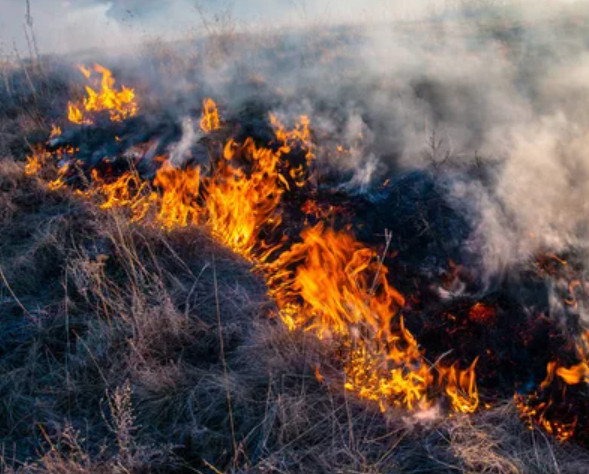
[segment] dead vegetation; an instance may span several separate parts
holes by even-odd
[[[50,192],[40,179],[23,175],[23,157],[36,135],[46,133],[49,124],[41,109],[52,109],[63,84],[43,81],[43,87],[31,87],[24,71],[6,76],[5,102],[0,114],[0,436],[0,467],[6,473],[68,474],[169,472],[301,473],[316,472],[365,473],[587,473],[589,453],[573,444],[560,445],[539,431],[525,428],[511,403],[474,414],[441,419],[434,413],[419,419],[400,412],[385,419],[378,409],[318,383],[313,364],[326,356],[314,338],[290,332],[271,316],[273,307],[260,280],[249,272],[248,265],[217,245],[196,227],[169,233],[148,226],[131,224],[124,214],[100,211],[65,191]],[[27,92],[16,96],[14,90],[19,87]]]
[[[290,333],[274,319],[261,282],[242,263],[195,228],[170,233],[129,223],[123,215],[101,212],[66,192],[49,192],[40,180],[23,176],[23,164],[4,158],[0,166],[2,309],[0,363],[0,430],[3,468],[7,472],[60,473],[135,472],[480,472],[582,473],[588,462],[587,453],[570,445],[559,446],[539,431],[528,431],[518,419],[511,404],[474,415],[426,421],[397,415],[386,420],[379,411],[341,393],[330,391],[315,379],[312,363],[324,356],[314,339]]]

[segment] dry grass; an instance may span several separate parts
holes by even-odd
[[[24,177],[22,161],[30,143],[44,139],[51,120],[47,110],[62,110],[64,84],[47,78],[51,68],[45,64],[42,77],[30,78],[20,69],[15,73],[0,72],[4,86],[0,98],[0,243],[0,465],[3,472],[41,474],[179,472],[290,473],[585,473],[589,464],[589,452],[573,445],[559,445],[540,431],[529,431],[519,420],[511,403],[472,415],[442,419],[434,412],[418,419],[403,412],[383,416],[377,409],[318,382],[313,372],[316,363],[329,368],[329,354],[314,338],[288,331],[271,316],[273,307],[260,280],[249,272],[249,267],[194,228],[167,233],[154,228],[131,224],[123,214],[101,212],[64,191],[50,192],[39,179]],[[232,31],[220,29],[201,60],[214,63],[224,57],[235,39]],[[188,61],[160,44],[152,66],[179,72],[189,69]]]
[[[91,206],[64,193],[48,192],[39,180],[23,177],[22,165],[6,159],[0,165],[1,234],[0,264],[7,283],[0,292],[2,345],[0,351],[0,437],[2,441],[2,461],[5,472],[61,473],[160,472],[317,472],[374,473],[387,472],[582,473],[589,462],[587,452],[573,446],[559,446],[540,432],[526,430],[511,404],[475,415],[417,420],[401,413],[385,417],[376,409],[320,384],[313,375],[314,364],[328,356],[315,339],[290,333],[268,315],[273,306],[265,299],[263,286],[241,262],[194,229],[167,234],[153,228],[133,226],[121,215],[98,212]],[[215,273],[217,278],[218,318],[215,297]]]

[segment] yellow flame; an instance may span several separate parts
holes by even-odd
[[[86,96],[81,102],[74,103],[68,102],[68,120],[73,123],[78,124],[93,124],[91,114],[107,110],[111,121],[120,121],[136,115],[138,108],[135,98],[135,93],[133,89],[122,86],[120,90],[115,90],[115,80],[110,70],[98,64],[94,64],[93,70],[102,76],[99,85],[100,89],[94,88],[89,85],[85,86]],[[92,70],[79,65],[79,69],[86,78],[90,79],[92,75]]]
[[[200,186],[200,169],[197,167],[183,170],[173,167],[169,162],[165,161],[156,174],[154,185],[161,188],[161,196],[159,199],[159,205],[158,220],[163,227],[169,229],[179,226],[183,227],[192,223],[196,223],[201,211],[197,202]]]
[[[303,187],[310,181],[309,169],[315,156],[309,118],[303,115],[290,131],[272,114],[270,120],[275,136],[271,144],[263,147],[250,138],[241,143],[228,139],[209,176],[201,176],[200,167],[176,168],[163,157],[152,185],[133,170],[116,177],[101,176],[93,169],[89,188],[77,194],[98,200],[102,209],[129,208],[132,221],[140,221],[153,214],[158,225],[165,229],[204,223],[217,240],[252,262],[257,270],[266,278],[269,295],[276,301],[281,319],[289,329],[307,331],[332,344],[339,356],[345,378],[344,387],[362,398],[375,401],[383,411],[392,406],[402,406],[411,409],[429,406],[431,392],[444,391],[455,411],[470,412],[477,409],[479,401],[475,378],[476,359],[465,371],[454,365],[437,369],[437,377],[425,359],[416,339],[406,327],[400,312],[405,303],[404,297],[390,285],[388,271],[374,250],[357,241],[349,229],[337,231],[321,223],[302,229],[299,241],[285,250],[283,237],[277,231],[283,219],[281,204],[282,196],[294,186]],[[108,110],[111,121],[124,120],[136,114],[137,106],[133,89],[115,90],[111,71],[95,64],[92,70],[80,67],[80,71],[90,80],[94,71],[101,74],[100,90],[86,86],[87,97],[81,102],[68,104],[68,118],[75,123],[92,123],[92,113]],[[211,98],[204,102],[200,126],[205,133],[217,130],[221,125],[216,104]],[[303,212],[328,219],[331,208],[321,209],[312,201],[303,206]],[[48,184],[51,189],[62,188],[70,164],[66,164],[59,169],[57,179]],[[294,150],[304,153],[304,160],[296,164],[283,158]],[[476,317],[482,319],[481,312],[477,306]],[[317,366],[318,379],[324,378]]]
[[[219,129],[221,125],[216,104],[211,98],[209,98],[203,101],[203,110],[202,117],[200,122],[200,126],[203,131],[208,133]]]

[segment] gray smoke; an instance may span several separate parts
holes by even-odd
[[[467,244],[491,274],[542,251],[560,251],[570,247],[585,248],[587,239],[589,196],[589,2],[560,0],[544,4],[530,1],[472,0],[407,2],[347,0],[343,2],[315,1],[193,2],[186,0],[167,2],[85,0],[80,2],[31,1],[39,43],[46,52],[115,44],[119,53],[133,55],[136,78],[157,84],[180,118],[192,115],[184,99],[190,94],[211,95],[228,110],[238,111],[251,102],[262,101],[287,123],[300,114],[309,114],[318,143],[318,163],[345,172],[344,187],[365,193],[392,174],[414,169],[436,169],[455,207],[468,216],[474,230]],[[21,0],[2,0],[1,36],[5,47],[21,34],[24,12]],[[183,139],[174,149],[174,160],[182,160],[196,138],[193,124],[185,120]],[[178,38],[207,35],[215,39],[198,46]],[[131,44],[156,37],[160,39],[144,50]],[[483,167],[483,178],[472,171]]]

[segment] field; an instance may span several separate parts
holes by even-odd
[[[0,471],[10,473],[340,472],[345,473],[586,473],[589,468],[589,410],[585,342],[585,230],[582,218],[585,129],[584,90],[575,80],[559,82],[558,76],[570,63],[556,60],[564,50],[571,62],[585,61],[587,28],[569,20],[528,25],[502,17],[482,22],[423,22],[375,27],[371,34],[352,26],[247,34],[213,24],[207,37],[174,43],[152,42],[130,52],[88,51],[74,55],[11,57],[0,65]],[[113,71],[112,90],[127,94],[113,107],[83,108],[85,76],[108,77],[97,63]],[[547,150],[557,150],[564,177],[541,160]],[[540,38],[561,29],[570,35],[547,46]],[[451,51],[457,51],[467,73],[457,72]],[[383,387],[401,373],[402,385],[385,392]],[[394,57],[396,68],[383,67],[382,54]],[[107,188],[130,176],[123,191]],[[366,359],[354,366],[359,348]],[[317,249],[304,236],[318,237]]]

